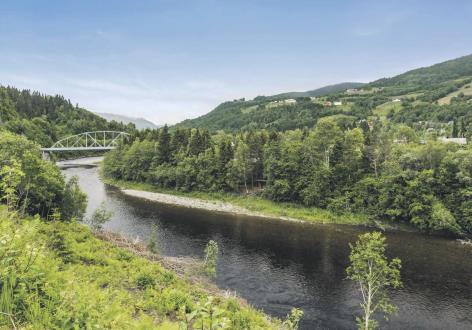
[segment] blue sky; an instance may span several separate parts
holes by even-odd
[[[0,8],[0,84],[32,89],[51,94],[61,94],[89,110],[144,117],[158,123],[172,123],[204,114],[223,101],[242,97],[251,98],[258,95],[268,95],[286,91],[302,91],[344,81],[368,81],[472,53],[472,0],[426,1],[295,1],[261,0],[129,1],[69,0],[27,1],[2,1]]]

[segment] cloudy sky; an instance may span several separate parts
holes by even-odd
[[[177,122],[204,114],[223,101],[242,97],[251,98],[258,95],[268,95],[286,91],[303,91],[342,81],[368,81],[472,53],[472,0],[430,1],[377,1],[215,0],[182,1],[178,0],[144,1],[67,0],[29,1],[2,1],[0,8],[0,84],[36,90],[49,94],[61,94],[89,110],[143,117],[160,124]]]

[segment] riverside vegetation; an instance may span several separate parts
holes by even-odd
[[[1,151],[0,198],[6,205],[0,205],[0,264],[0,326],[16,328],[67,329],[87,328],[140,329],[150,328],[161,329],[176,329],[187,328],[210,329],[238,328],[243,329],[296,329],[300,313],[296,310],[283,322],[269,317],[236,299],[208,292],[197,283],[191,284],[174,273],[163,268],[159,263],[142,258],[95,237],[91,230],[76,221],[83,217],[87,197],[79,190],[75,178],[66,183],[56,166],[41,159],[39,146],[23,137],[6,132],[0,132]],[[108,218],[107,210],[99,209],[94,217],[95,230],[100,232],[100,225]],[[209,251],[211,267],[215,265],[214,253]]]
[[[0,250],[1,256],[0,287],[0,325],[5,327],[63,329],[88,328],[145,329],[192,329],[297,329],[303,313],[300,309],[293,309],[284,322],[270,318],[235,299],[211,294],[196,283],[190,284],[156,262],[135,255],[129,251],[97,238],[93,233],[101,233],[101,227],[111,215],[102,205],[94,213],[90,221],[93,231],[76,221],[83,219],[86,202],[86,197],[77,186],[77,181],[74,177],[67,183],[59,180],[57,186],[45,185],[41,191],[46,199],[45,206],[40,198],[28,199],[30,189],[36,189],[32,175],[42,178],[49,173],[57,173],[56,167],[40,158],[39,147],[25,138],[6,132],[0,132],[1,146],[8,146],[1,155],[0,181],[1,199],[6,205],[0,207]],[[390,286],[390,280],[385,263],[383,239],[378,233],[370,242],[367,236],[357,244],[351,255],[352,266],[348,270],[349,277],[362,283],[371,279],[365,268],[373,260],[371,272],[385,274],[384,278],[376,278],[375,285]],[[211,276],[215,276],[218,252],[218,244],[211,240],[205,248],[204,271]],[[373,249],[358,249],[359,244],[374,245]],[[383,305],[387,302],[385,293],[381,292],[379,300]],[[71,218],[65,218],[60,212],[72,214]],[[46,217],[40,218],[39,210],[46,212]],[[152,253],[156,243],[151,243],[149,248]],[[57,180],[63,176],[52,177]],[[373,306],[371,314],[377,309]],[[75,211],[70,213],[72,205]]]
[[[224,103],[206,115],[196,119],[184,121],[174,127],[134,132],[131,142],[107,154],[103,167],[105,177],[125,186],[181,194],[199,195],[206,199],[223,199],[270,215],[291,217],[320,222],[366,223],[377,222],[387,225],[407,224],[426,232],[439,232],[459,236],[472,236],[472,144],[443,143],[442,138],[472,138],[472,54],[429,67],[413,70],[392,78],[381,79],[355,88],[333,90],[312,100],[310,92],[260,97],[250,101],[238,100]]]
[[[405,125],[390,125],[377,120],[369,126],[367,121],[360,121],[353,128],[343,128],[332,118],[319,119],[316,128],[281,132],[252,131],[233,134],[220,132],[212,136],[207,130],[195,129],[176,129],[170,132],[167,128],[135,134],[134,141],[109,152],[104,159],[103,170],[105,177],[135,183],[145,183],[150,186],[180,192],[213,193],[207,196],[230,200],[250,208],[263,211],[268,209],[269,214],[281,215],[279,207],[292,206],[283,211],[288,217],[302,214],[302,218],[319,222],[322,215],[331,214],[323,220],[346,218],[345,222],[356,223],[365,223],[366,219],[380,220],[388,224],[408,224],[429,232],[447,232],[454,235],[472,235],[472,203],[470,198],[472,177],[472,149],[468,146],[439,142],[433,137],[427,138],[422,144],[416,131]],[[236,195],[254,195],[258,197],[221,197],[228,193]],[[264,199],[274,202],[265,204]],[[394,143],[400,139],[403,143]]]
[[[385,255],[386,244],[385,239],[380,232],[373,232],[360,235],[358,240],[355,245],[349,244],[351,252],[349,257],[351,264],[346,271],[349,278],[357,283],[362,297],[362,301],[360,305],[364,313],[362,317],[357,317],[358,328],[365,330],[374,329],[378,327],[378,323],[373,317],[376,312],[382,312],[387,320],[389,315],[395,312],[399,309],[390,302],[387,290],[390,288],[398,288],[402,286],[400,275],[401,263],[400,259],[396,258],[389,261]]]
[[[222,329],[226,328],[241,329],[273,329],[286,328],[282,322],[268,317],[248,306],[243,305],[236,299],[215,295],[207,292],[196,284],[190,284],[164,268],[158,263],[144,259],[96,238],[87,227],[75,222],[45,221],[37,217],[12,217],[4,208],[0,208],[1,248],[2,253],[0,278],[2,283],[0,306],[0,324],[5,327],[15,326],[19,328],[50,329],[104,328],[117,329],[177,329],[194,327],[200,329]]]

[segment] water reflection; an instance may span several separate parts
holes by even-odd
[[[66,176],[78,175],[81,186],[89,195],[88,216],[102,202],[115,213],[106,228],[131,237],[147,240],[152,223],[158,224],[159,230],[158,237],[162,254],[173,256],[201,256],[205,245],[211,239],[216,240],[220,246],[221,254],[218,265],[217,284],[222,288],[235,291],[254,305],[275,316],[285,316],[293,306],[302,308],[305,313],[301,327],[305,329],[323,328],[342,329],[356,328],[353,315],[358,313],[359,296],[352,283],[345,279],[345,269],[348,263],[348,242],[354,241],[362,229],[354,227],[303,224],[183,208],[160,204],[122,194],[118,189],[104,185],[98,178],[98,168],[89,166],[72,167],[63,169]],[[402,272],[405,288],[392,294],[393,301],[400,306],[400,313],[387,323],[381,322],[383,329],[472,329],[472,249],[467,249],[448,239],[425,236],[413,233],[394,232],[388,233],[389,255],[401,257],[403,264]]]

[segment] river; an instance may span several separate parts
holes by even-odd
[[[78,161],[59,162],[66,177],[78,176],[81,188],[88,194],[87,216],[103,202],[114,213],[111,221],[105,225],[106,229],[147,242],[153,224],[157,224],[159,247],[162,254],[170,256],[182,256],[201,257],[206,243],[212,239],[218,242],[220,253],[217,269],[216,283],[220,288],[234,291],[253,305],[271,315],[283,317],[294,307],[301,308],[305,312],[300,329],[355,329],[354,315],[360,312],[359,307],[360,297],[355,285],[345,278],[345,269],[348,265],[349,246],[365,228],[339,225],[317,225],[219,213],[161,204],[125,195],[119,189],[106,185],[99,179],[97,167],[89,165],[92,159],[83,159]],[[472,248],[461,245],[454,240],[408,232],[387,232],[388,255],[399,257],[403,262],[402,275],[404,288],[391,293],[392,300],[399,308],[399,313],[391,317],[388,322],[378,318],[383,329],[472,329]]]

